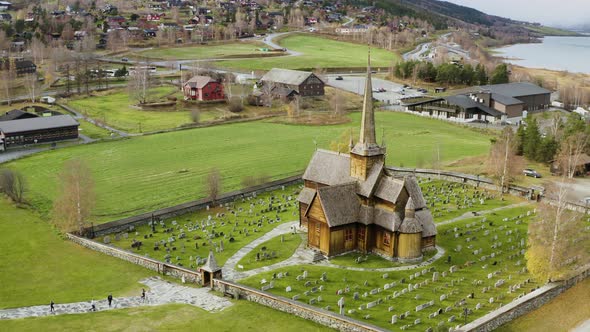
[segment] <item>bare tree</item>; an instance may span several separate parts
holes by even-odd
[[[493,144],[491,148],[488,163],[490,172],[500,188],[501,194],[502,196],[505,190],[520,172],[521,166],[516,155],[517,149],[515,136],[511,128],[506,127],[502,132],[501,135]]]
[[[336,90],[334,94],[331,97],[329,103],[330,101],[330,106],[332,109],[332,116],[335,117],[342,115],[344,107],[345,102],[344,97],[340,91],[341,90]]]
[[[40,88],[39,87],[39,80],[36,73],[29,73],[24,76],[23,81],[24,85],[26,89],[31,102],[35,103],[36,102],[36,98],[39,93]]]
[[[213,202],[215,202],[221,192],[222,185],[222,181],[221,176],[218,169],[212,168],[207,176],[206,183],[206,192],[209,199]]]
[[[76,231],[83,235],[85,229],[89,224],[89,218],[94,207],[95,201],[94,183],[91,172],[86,163],[79,159],[72,159],[65,162],[63,171],[58,175],[62,186],[60,195],[54,203],[53,214],[53,218],[55,223],[62,231],[67,232]]]
[[[46,46],[45,45],[41,40],[35,37],[33,37],[30,46],[31,53],[33,57],[33,61],[36,63],[39,63],[44,64]]]
[[[589,136],[585,133],[576,133],[565,138],[561,143],[559,152],[557,156],[557,163],[560,170],[569,179],[573,178],[576,174],[579,168],[582,156],[589,142]]]
[[[2,169],[0,172],[0,192],[6,195],[14,202],[19,204],[24,202],[24,196],[26,189],[26,183],[24,178],[21,173],[14,170],[8,169]]]
[[[590,232],[584,226],[584,215],[568,209],[566,199],[568,186],[564,177],[561,182],[555,183],[553,187],[548,189],[548,195],[551,200],[551,204],[541,203],[539,217],[529,224],[529,230],[528,235],[529,247],[526,254],[528,270],[540,280],[560,280],[568,277],[574,273],[577,268],[590,262]]]
[[[128,86],[129,96],[140,104],[144,104],[147,103],[150,89],[151,87],[151,74],[148,62],[144,62],[140,65],[136,66],[135,70],[130,73]]]

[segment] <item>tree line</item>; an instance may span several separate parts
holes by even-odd
[[[393,68],[393,74],[396,78],[419,80],[426,82],[434,82],[448,84],[479,85],[508,83],[509,79],[508,66],[502,63],[496,66],[490,74],[483,65],[479,64],[475,66],[468,64],[463,65],[451,63],[444,63],[436,66],[432,62],[412,60],[397,63]]]

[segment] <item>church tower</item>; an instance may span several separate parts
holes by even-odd
[[[355,178],[365,181],[373,165],[379,162],[384,162],[385,156],[385,148],[378,145],[376,141],[374,112],[373,105],[370,57],[370,52],[369,50],[366,82],[365,87],[361,126],[359,141],[352,148],[350,154],[350,175]]]

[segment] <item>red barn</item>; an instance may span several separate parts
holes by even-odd
[[[207,76],[194,76],[183,85],[185,100],[213,101],[217,100],[221,100],[225,99],[224,91],[222,83]]]

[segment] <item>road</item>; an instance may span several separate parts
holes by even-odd
[[[434,51],[432,47],[442,47],[446,48],[449,54],[455,54],[460,57],[464,59],[470,59],[470,53],[462,49],[459,45],[449,42],[449,36],[452,34],[448,33],[439,37],[437,41],[437,45],[435,45],[431,42],[424,43],[419,45],[413,50],[402,55],[405,61],[412,60],[416,60],[420,61],[424,60],[428,61],[432,61],[432,58],[422,56],[429,51]]]
[[[377,78],[372,78],[373,96],[376,99],[386,104],[396,104],[401,97],[420,96],[424,94],[422,94],[413,89],[407,89],[402,93],[403,86],[401,84]],[[331,74],[326,76],[326,84],[336,88],[362,95],[364,94],[366,78],[364,75],[359,76],[349,75],[335,75]],[[337,76],[342,76],[343,80],[336,80]],[[380,89],[385,89],[385,92],[375,92]]]

